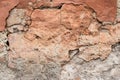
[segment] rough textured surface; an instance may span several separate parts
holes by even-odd
[[[120,40],[120,34],[119,36],[120,32],[120,24],[119,24],[112,26],[113,25],[107,26],[105,26],[101,27],[103,26],[99,27],[102,29],[98,31],[97,35],[80,35],[79,40],[80,40],[78,45],[82,45],[84,47],[82,48],[81,46],[80,51],[81,52],[80,57],[88,61],[92,59],[96,59],[100,57],[101,59],[105,59],[109,54],[111,51],[111,46],[117,42],[119,42]]]
[[[0,0],[0,12],[1,10],[0,17],[0,31],[3,31],[5,29],[6,21],[7,16],[8,18],[9,12],[9,11],[17,5],[19,1],[17,0]]]
[[[119,0],[118,1],[118,11],[116,21],[107,23],[106,21],[113,21],[115,18],[115,11],[116,13],[115,4],[115,0],[112,2],[114,0],[90,0],[92,1],[84,0],[28,0],[19,0],[19,4],[9,11],[9,15],[6,19],[6,30],[0,33],[0,80],[119,80],[120,78],[120,39],[119,7]],[[112,9],[113,13],[110,13]],[[3,0],[6,1],[8,0]]]
[[[88,62],[86,62],[78,57],[77,55],[68,63],[62,67],[58,64],[52,62],[47,64],[44,62],[43,62],[39,64],[35,64],[35,63],[31,61],[27,62],[27,61],[21,58],[14,58],[13,62],[16,64],[14,69],[12,69],[12,70],[7,67],[6,66],[4,63],[0,64],[0,79],[3,80],[22,80],[36,80],[34,79],[41,80],[119,80],[120,78],[120,45],[119,43],[115,45],[114,45],[111,53],[107,59],[103,61],[98,59],[99,60],[95,60]]]
[[[27,62],[25,60],[18,58],[14,60],[14,63],[16,63],[15,69],[11,69],[7,67],[4,63],[0,63],[0,80],[59,80],[60,78],[59,79],[61,69],[60,65],[52,62],[52,63],[45,64],[47,63],[36,64]]]
[[[55,63],[51,63],[45,64],[47,63],[43,63],[39,64],[29,64],[25,66],[23,67],[25,68],[21,67],[22,68],[17,74],[17,78],[14,79],[16,80],[21,80],[19,79],[24,80],[59,80],[60,78],[59,79],[61,69],[59,65]]]
[[[85,3],[90,6],[93,10],[95,10],[97,14],[97,18],[101,21],[111,22],[115,22],[114,21],[116,17],[116,11],[117,11],[116,9],[117,5],[116,7],[117,1],[118,0],[90,0],[92,1],[86,0],[51,0],[53,1],[47,0],[20,0],[20,5],[19,3],[18,8],[26,8],[30,9],[35,8],[50,7],[54,7],[59,6],[64,3],[68,3],[79,4]]]
[[[20,0],[19,5],[18,4],[17,8],[22,8],[30,10],[38,8],[46,8],[51,7],[49,8],[54,8],[61,5],[60,3],[54,3],[53,1],[49,0]]]
[[[120,0],[117,0],[117,19],[119,23],[120,20],[120,18],[119,20],[120,16]]]
[[[85,3],[90,6],[94,11],[95,9],[95,11],[97,14],[97,18],[101,21],[105,21],[110,22],[108,21],[113,22],[115,20],[116,16],[116,9],[117,5],[116,7],[117,1],[118,0],[53,0],[54,3],[69,3],[80,4]]]
[[[80,51],[79,57],[87,61],[91,61],[90,60],[99,58],[103,59],[107,58],[111,51],[111,46],[116,43],[119,42],[120,38],[119,33],[120,35],[120,24],[103,26],[99,23],[93,18],[92,11],[86,8],[86,5],[78,5],[68,4],[64,4],[61,9],[42,9],[44,10],[37,9],[32,13],[31,18],[32,22],[29,29],[26,33],[17,33],[11,34],[8,36],[10,44],[10,49],[14,50],[16,54],[19,54],[20,56],[21,57],[29,59],[33,58],[33,60],[39,62],[40,59],[43,59],[38,56],[42,56],[46,58],[46,61],[48,57],[54,61],[62,62],[65,61],[69,61],[70,57],[69,52],[70,50],[79,49]],[[28,53],[29,50],[29,55],[25,55]],[[34,56],[34,57],[32,56],[33,54]],[[18,45],[19,43],[19,47]]]
[[[87,28],[89,25],[92,18],[92,14],[91,12],[84,8],[84,6],[64,5],[61,10],[53,9],[55,10],[49,10],[51,9],[45,10],[41,10],[37,9],[33,12],[31,16],[32,22],[28,31],[26,34],[13,34],[9,35],[10,48],[14,49],[17,54],[21,54],[21,50],[25,55],[29,49],[31,53],[41,52],[42,54],[46,55],[46,57],[57,60],[58,62],[60,60],[65,61],[63,60],[67,61],[69,60],[69,56],[68,54],[69,50],[73,50],[77,48],[77,42],[76,42],[78,34],[84,32],[85,28]],[[80,17],[82,18],[75,18],[79,15],[76,14],[79,14],[84,15]],[[70,12],[71,8],[75,8],[73,10],[74,13]],[[21,49],[20,46],[18,46],[13,44],[23,44],[21,45]],[[74,24],[74,20],[76,19],[76,24]],[[74,12],[78,9],[79,12]],[[83,28],[83,29],[79,27],[80,26],[84,27]],[[80,29],[82,30],[77,32],[77,30],[80,30]],[[19,40],[23,40],[22,41],[22,43],[20,41]],[[67,10],[66,7],[69,7]],[[83,10],[84,10],[84,12],[80,11]],[[37,49],[38,49],[38,51],[34,50]],[[84,33],[87,34],[87,33],[88,32]],[[22,55],[23,57],[25,56],[23,55]],[[49,14],[44,14],[47,13]],[[24,51],[22,50],[25,49]],[[19,39],[18,41],[18,37]],[[39,55],[41,55],[40,53]],[[27,44],[29,45],[26,45]]]
[[[98,59],[99,60],[95,60],[88,62],[86,62],[81,59],[77,56],[74,57],[69,63],[64,66],[62,71],[61,74],[61,80],[119,80],[120,78],[120,71],[119,73],[120,69],[120,44],[116,44],[118,45],[115,45],[115,47],[112,51],[112,52],[106,60],[102,61]]]
[[[15,72],[8,68],[4,63],[0,63],[0,80],[15,80]],[[7,76],[7,77],[6,78],[6,76]]]
[[[57,0],[53,0],[53,2],[52,2],[49,0],[39,0],[41,1],[37,0],[10,0],[12,1],[7,0],[4,0],[0,1],[1,6],[0,10],[4,13],[0,13],[1,17],[0,16],[0,21],[2,21],[4,22],[1,22],[0,27],[1,25],[0,29],[1,27],[0,31],[3,31],[5,27],[6,23],[5,21],[9,14],[9,11],[14,7],[17,5],[17,8],[23,8],[28,10],[28,14],[30,14],[33,9],[36,8],[44,8],[49,7],[53,8],[58,7],[58,9],[61,5],[61,3],[70,3],[79,4],[84,3],[88,4],[91,8],[95,10],[97,14],[97,18],[101,21],[105,21],[110,22],[108,21],[113,22],[115,20],[116,8],[116,0],[111,0],[107,1],[107,0],[106,1],[104,0],[100,1],[102,0],[96,0],[98,1],[94,0],[90,1],[85,0],[87,1],[78,0],[74,1],[74,0],[73,1],[69,0],[62,0],[64,1],[60,0],[61,1]],[[105,11],[102,10],[105,9]],[[109,12],[109,16],[108,14]]]
[[[26,20],[25,13],[26,11],[23,9],[15,9],[11,11],[10,14],[13,14],[9,16],[7,20],[7,26],[17,25],[18,24],[25,25],[26,21],[25,18]]]
[[[0,35],[0,58],[1,58],[6,54],[7,54],[8,47],[6,43],[7,43],[7,32],[1,32]]]

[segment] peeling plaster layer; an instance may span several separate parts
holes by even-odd
[[[68,61],[70,60],[70,56],[69,51],[72,50],[79,49],[79,57],[87,61],[88,61],[99,58],[103,60],[107,58],[109,55],[111,51],[111,46],[115,44],[120,41],[120,35],[119,37],[120,31],[120,25],[119,23],[114,25],[114,24],[108,25],[110,24],[104,25],[103,25],[94,18],[94,13],[90,8],[86,8],[89,6],[82,4],[84,5],[69,4],[66,4],[62,5],[61,9],[45,9],[36,9],[32,12],[31,17],[31,23],[27,32],[23,33],[19,33],[9,34],[8,36],[11,52],[13,49],[15,53],[21,57],[25,59],[31,60],[31,59],[36,62],[40,62],[41,60],[42,59],[46,61],[49,61],[50,58],[53,61],[61,62]],[[8,22],[11,21],[8,17]],[[29,56],[28,54],[29,51]]]
[[[9,15],[6,21],[7,25],[5,26],[7,27],[5,31],[0,33],[0,62],[3,64],[0,64],[1,68],[0,69],[0,79],[3,80],[60,80],[115,80],[120,80],[119,74],[120,64],[119,56],[120,50],[119,44],[120,40],[120,28],[119,19],[113,23],[107,23],[101,22],[100,17],[98,17],[100,10],[96,11],[96,5],[91,5],[95,2],[90,2],[89,5],[85,2],[87,4],[80,3],[78,4],[79,0],[65,0],[64,1],[60,0],[51,0],[53,1],[47,0],[20,0],[19,4],[9,11]],[[104,18],[109,17],[104,15],[102,18],[109,21],[114,20],[112,19],[116,17]],[[109,5],[108,14],[109,12],[113,6]],[[99,4],[104,2],[100,2],[97,0]],[[113,0],[109,0],[109,2],[105,3],[106,4]],[[116,10],[114,8],[113,14]],[[105,14],[107,14],[107,11],[105,10]],[[115,4],[117,4],[113,2],[115,8]],[[2,77],[7,76],[9,77]],[[99,14],[102,15],[104,14]]]

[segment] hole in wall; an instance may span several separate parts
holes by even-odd
[[[8,41],[6,43],[9,47],[9,41]]]

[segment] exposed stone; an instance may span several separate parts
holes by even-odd
[[[18,59],[14,59],[13,62],[16,63],[15,67],[16,67],[15,69],[11,69],[6,66],[6,64],[4,64],[0,63],[0,80],[59,80],[60,76],[60,74],[61,68],[59,64],[51,62],[52,63],[48,63],[34,64],[30,63],[25,60],[24,60],[21,58],[16,58]]]
[[[18,75],[17,79],[14,80],[21,80],[19,79],[24,80],[60,80],[60,74],[61,68],[59,64],[51,62],[52,63],[48,63],[34,64],[28,64],[27,67],[26,65],[24,69],[22,66],[23,70],[22,72],[22,70],[18,72],[18,74],[17,77]]]
[[[60,80],[81,80],[79,76],[80,75],[76,73],[78,73],[77,67],[76,69],[74,64],[69,64],[65,66],[64,66],[61,72],[62,75],[60,76]]]
[[[93,59],[101,58],[102,60],[106,59],[109,55],[111,51],[111,45],[105,44],[96,44],[98,45],[88,46],[90,45],[83,47],[80,48],[80,53],[82,53],[78,56],[81,58],[87,61],[89,61]]]
[[[15,80],[15,76],[16,78],[15,73],[16,72],[14,72],[5,65],[7,64],[4,64],[0,63],[0,67],[1,65],[0,70],[0,80]],[[7,77],[6,78],[6,76],[7,76]]]
[[[56,80],[74,80],[100,80],[98,79],[104,80],[108,79],[109,80],[119,80],[120,76],[119,69],[120,71],[120,52],[119,54],[120,49],[120,45],[118,44],[117,44],[110,55],[109,56],[106,60],[102,61],[98,59],[99,60],[95,60],[88,62],[87,62],[81,59],[77,56],[76,56],[68,63],[61,68],[58,64],[54,63],[49,63],[47,64],[44,62],[40,64],[34,64],[34,62],[30,61],[32,64],[29,63],[29,64],[20,58],[12,59],[14,60],[13,62],[17,64],[15,65],[17,70],[16,73],[11,70],[8,68],[1,65],[1,69],[0,70],[4,70],[2,71],[0,71],[1,73],[0,79],[4,79],[7,80],[8,78],[11,80],[20,80],[18,79],[26,80],[35,79],[42,80],[47,79],[47,80],[51,79]],[[3,76],[5,75],[9,77],[4,77]],[[53,76],[51,75],[54,74]],[[60,72],[61,70],[61,74]]]
[[[117,18],[120,22],[119,18],[120,20],[120,0],[117,0]]]
[[[69,51],[72,50],[80,48],[79,49],[81,54],[79,54],[79,57],[87,61],[91,61],[90,60],[99,58],[103,59],[107,58],[111,51],[111,46],[117,42],[119,42],[120,38],[119,33],[120,35],[120,24],[114,25],[101,26],[101,24],[96,21],[93,17],[92,11],[90,9],[86,8],[88,6],[84,5],[64,4],[61,9],[45,9],[41,10],[39,9],[35,9],[33,13],[31,14],[31,18],[32,22],[29,29],[26,33],[19,33],[11,34],[7,37],[9,37],[10,47],[12,51],[13,49],[15,53],[21,57],[25,59],[32,60],[36,62],[39,62],[43,60],[48,61],[52,60],[53,61],[63,62],[64,61],[69,61],[70,59]],[[42,57],[44,58],[39,58]],[[29,51],[29,55],[28,53]]]
[[[9,14],[9,11],[14,7],[17,5],[17,8],[22,8],[27,9],[29,15],[31,14],[34,8],[46,8],[48,7],[53,8],[57,8],[57,7],[59,8],[62,4],[63,3],[68,4],[66,3],[80,4],[84,4],[84,3],[90,6],[90,8],[94,9],[97,14],[97,18],[101,21],[109,22],[113,22],[115,20],[116,10],[116,2],[117,4],[116,0],[110,0],[106,1],[102,0],[103,1],[99,0],[96,0],[98,1],[94,0],[90,1],[86,0],[87,1],[79,0],[72,0],[74,1],[68,0],[53,0],[52,2],[49,0],[10,0],[12,1],[5,0],[5,1],[3,0],[1,1],[0,2],[1,6],[0,11],[1,9],[2,13],[0,13],[1,17],[0,16],[0,21],[4,21],[5,22],[1,22],[0,27],[1,25],[1,29],[0,31],[4,30],[6,23],[5,21]],[[15,19],[14,21],[16,21]],[[106,11],[103,11],[104,10]]]
[[[107,16],[99,16],[99,12],[101,12],[100,15],[107,15],[103,13],[107,8],[107,12],[111,11],[113,6],[115,8],[114,1],[112,4],[112,0],[101,0],[103,1],[97,0],[90,0],[92,1],[84,0],[29,0],[18,0],[20,1],[14,9],[10,10],[10,14],[7,18],[7,27],[6,32],[0,32],[0,80],[119,80],[120,78],[120,34],[120,26],[119,13],[117,17],[117,21],[114,24],[110,22],[99,22],[102,21],[111,21],[114,17],[107,19]],[[97,12],[97,18],[95,17]],[[109,1],[111,3],[109,6]],[[103,6],[105,7],[103,10]],[[8,0],[3,0],[6,1]]]
[[[110,54],[111,50],[111,46],[117,42],[119,42],[120,40],[120,34],[119,36],[120,32],[120,24],[119,24],[112,26],[113,25],[100,27],[101,28],[98,33],[97,35],[80,35],[79,37],[79,41],[78,45],[82,45],[84,47],[79,48],[81,53],[80,56],[82,58],[88,61],[92,59],[95,59],[101,57],[99,58],[104,59]]]
[[[8,67],[14,70],[15,71],[17,71],[15,75],[16,77],[15,76],[14,80],[21,80],[19,79],[24,80],[59,80],[60,76],[61,68],[60,64],[52,62],[47,63],[44,61],[43,61],[39,63],[35,63],[34,61],[30,60],[29,61],[26,59],[21,58],[20,56],[16,55],[13,53],[14,54],[9,54],[7,59],[8,59]],[[8,57],[11,56],[12,58]]]
[[[10,13],[10,15],[7,20],[7,26],[17,25],[21,25],[19,24],[24,25],[26,24],[27,17],[26,16],[26,10],[24,9],[13,9]]]
[[[109,56],[106,60],[98,60],[100,59],[89,61],[90,62],[86,62],[82,60],[77,56],[76,56],[68,63],[64,66],[61,72],[61,79],[59,80],[70,80],[68,79],[75,80],[77,76],[79,78],[81,79],[79,80],[119,80],[120,78],[119,74],[120,75],[119,69],[120,71],[120,51],[119,53],[120,49],[120,44],[116,44],[118,45],[114,47],[116,48],[113,48],[113,50]]]
[[[6,21],[7,16],[8,18],[9,12],[9,11],[17,5],[19,1],[17,0],[0,0],[0,12],[1,10],[0,17],[0,31],[3,31],[5,29]]]
[[[51,0],[20,0],[20,2],[18,6],[16,7],[18,8],[22,8],[30,10],[30,9],[33,10],[31,9],[35,9],[38,8],[36,9],[41,8],[49,8],[47,7],[53,8],[61,5],[62,4],[52,2]]]
[[[14,45],[10,45],[12,46],[10,48],[12,52],[9,52],[9,57],[8,55],[9,59],[15,58],[13,57],[17,58],[15,57],[20,57],[24,59],[27,59],[28,61],[32,61],[36,63],[39,63],[39,61],[45,60],[44,56],[42,56],[42,52],[40,55],[39,53],[41,52],[34,50],[37,49],[38,45],[37,47],[38,41],[37,40],[33,41],[30,41],[24,38],[24,34],[20,33],[15,33],[13,34],[12,34],[8,36],[10,41],[11,42],[9,43]],[[19,45],[19,46],[16,45],[20,44]],[[10,59],[9,63],[11,61]],[[15,46],[17,47],[14,47]]]
[[[116,22],[120,22],[120,0],[117,0],[117,11]]]
[[[24,26],[22,25],[14,25],[6,29],[10,32],[13,33],[21,31],[25,31],[24,28]]]
[[[20,55],[21,57],[28,58],[35,58],[32,60],[38,61],[39,59],[39,55],[41,55],[45,57],[47,59],[52,59],[55,61],[68,61],[69,59],[69,50],[73,50],[77,48],[77,35],[78,37],[80,33],[83,34],[88,34],[88,30],[87,29],[89,26],[90,22],[92,19],[92,12],[87,9],[86,9],[84,5],[71,5],[73,4],[67,5],[65,4],[62,8],[61,10],[57,9],[48,9],[40,10],[38,9],[34,10],[34,11],[31,16],[32,22],[29,29],[26,34],[21,33],[11,34],[9,36],[10,48],[15,50],[15,53]],[[29,55],[25,55],[29,52],[30,50]],[[19,46],[16,45],[20,44],[19,45]],[[32,56],[35,55],[35,57]],[[77,13],[76,11],[77,9]],[[74,23],[75,21],[75,25]]]
[[[1,34],[0,32],[0,57],[4,57],[5,54],[7,54],[7,49],[8,47],[6,43],[7,43],[7,33],[6,32],[2,32]]]

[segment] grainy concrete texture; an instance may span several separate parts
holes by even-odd
[[[120,80],[120,0],[63,0],[0,0],[0,10],[4,13],[0,13],[0,70],[0,80]]]

